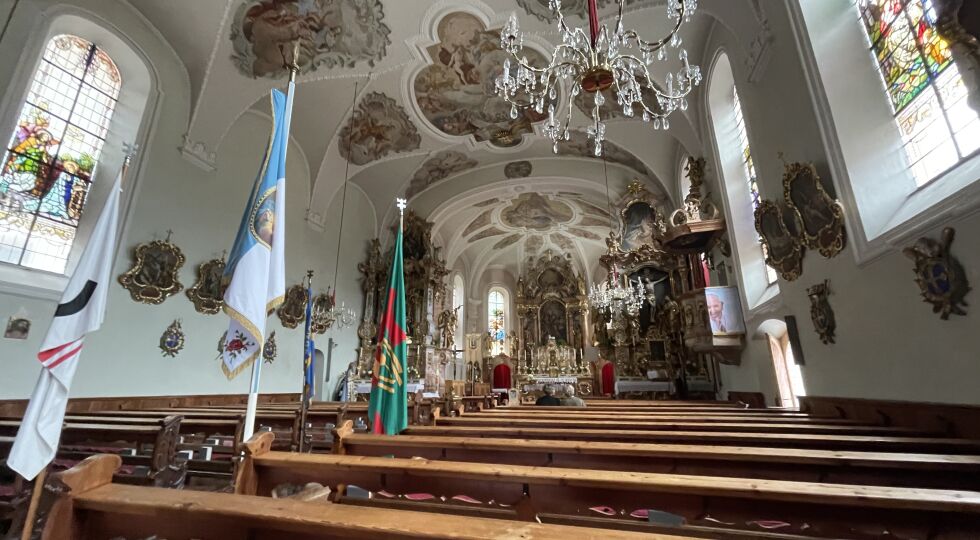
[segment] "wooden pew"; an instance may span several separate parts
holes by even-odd
[[[868,423],[850,419],[815,417],[807,415],[779,416],[743,415],[727,414],[693,413],[603,413],[554,410],[555,411],[542,413],[517,411],[513,412],[472,413],[462,412],[459,416],[470,418],[547,419],[556,420],[585,420],[597,422],[625,420],[632,422],[657,421],[672,421],[706,423],[725,422],[750,422],[843,425],[869,425]]]
[[[187,463],[177,458],[176,451],[179,432],[182,420],[180,416],[171,415],[140,423],[85,422],[66,422],[63,426],[59,448],[59,457],[67,461],[55,465],[70,465],[79,459],[95,453],[103,453],[110,449],[122,450],[132,448],[137,450],[137,456],[124,456],[123,461],[125,474],[119,477],[120,482],[152,485],[166,487],[180,487],[184,483]],[[14,437],[20,425],[20,420],[0,420],[0,436]],[[145,445],[153,447],[149,455],[140,454]],[[146,474],[134,474],[139,468],[145,468]]]
[[[870,448],[882,451],[889,451],[952,454],[980,454],[980,440],[972,439],[867,435],[845,435],[728,431],[660,431],[617,429],[512,428],[508,427],[465,427],[440,425],[436,426],[410,426],[402,433],[408,435],[485,437],[498,438],[625,442],[642,443],[695,444],[737,446],[826,449],[831,450],[866,450]]]
[[[425,514],[375,508],[352,508],[334,504],[217,493],[204,493],[118,485],[110,483],[113,468],[119,464],[116,456],[95,456],[71,470],[55,475],[52,481],[61,486],[62,493],[40,512],[45,515],[43,534],[44,538],[67,538],[86,539],[159,537],[174,540],[183,538],[253,540],[281,539],[302,540],[344,538],[372,539],[381,538],[405,539],[416,538],[507,538],[565,540],[571,538],[596,539],[615,539],[650,538],[666,540],[681,540],[686,537],[677,535],[643,536],[635,533],[445,515],[436,520]]]
[[[980,492],[850,485],[720,477],[594,470],[337,455],[298,454],[271,451],[271,434],[260,434],[246,444],[246,457],[236,479],[236,493],[266,495],[279,485],[312,482],[341,487],[353,484],[378,495],[425,494],[435,498],[463,495],[481,503],[492,501],[531,509],[529,516],[558,514],[567,520],[590,513],[590,508],[610,507],[614,515],[604,522],[613,527],[629,519],[622,515],[649,508],[682,516],[691,524],[709,528],[721,521],[731,528],[756,531],[763,520],[789,523],[788,532],[818,537],[871,538],[887,534],[935,539],[966,538],[980,529]],[[446,505],[446,513],[451,513],[456,506]]]
[[[655,408],[600,408],[596,407],[544,406],[525,405],[514,407],[500,407],[479,411],[486,414],[499,414],[503,415],[516,413],[535,414],[545,415],[559,413],[586,415],[605,415],[614,414],[637,415],[675,414],[694,415],[699,414],[725,416],[749,416],[754,418],[775,417],[801,417],[840,418],[840,416],[821,414],[814,414],[785,409],[750,409],[728,408],[659,407]]]
[[[487,415],[470,415],[459,417],[442,417],[437,410],[432,424],[439,426],[458,427],[479,427],[484,428],[499,427],[532,429],[537,428],[557,428],[587,430],[601,430],[618,429],[622,430],[681,431],[728,431],[774,433],[859,435],[901,436],[906,435],[923,435],[919,431],[911,428],[853,425],[837,425],[794,423],[773,423],[761,421],[699,423],[690,421],[652,420],[647,421],[613,420],[596,421],[585,419],[548,419],[500,418]]]
[[[367,456],[419,457],[436,460],[606,470],[725,476],[819,482],[958,489],[970,489],[980,485],[980,455],[958,455],[816,450],[812,449],[593,442],[406,435],[390,436],[354,433],[346,423],[338,429],[333,453]]]

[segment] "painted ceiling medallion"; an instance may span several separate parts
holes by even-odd
[[[345,143],[337,145],[341,156],[356,165],[364,165],[393,153],[403,152],[418,149],[421,142],[421,137],[405,110],[393,99],[382,93],[372,92],[364,96],[360,101],[350,120],[341,130],[337,139]]]
[[[526,228],[538,231],[548,230],[560,224],[569,222],[573,217],[574,213],[571,207],[563,202],[548,199],[535,192],[521,194],[502,210],[500,217],[501,221],[504,225],[516,228]]]
[[[524,160],[511,162],[505,165],[504,172],[505,177],[509,179],[529,177],[532,171],[532,165],[530,161]]]
[[[353,67],[362,62],[372,67],[385,56],[391,30],[383,22],[384,14],[381,0],[261,0],[243,2],[235,13],[231,35],[234,51],[231,57],[242,73],[253,78],[278,78],[286,76],[280,46],[292,51],[294,41],[298,39],[300,48],[298,63],[301,73],[313,72],[320,68]]]
[[[423,116],[438,130],[450,136],[472,136],[478,141],[488,141],[497,147],[511,147],[520,143],[525,135],[533,132],[532,124],[545,119],[547,115],[530,110],[519,113],[494,93],[494,82],[507,55],[500,47],[500,30],[488,30],[479,19],[468,13],[454,12],[447,15],[439,22],[437,32],[439,42],[427,49],[432,63],[420,71],[414,81],[416,99]],[[544,56],[530,50],[526,53],[533,62],[544,63]]]
[[[437,153],[425,161],[415,173],[406,193],[406,197],[410,198],[423,191],[428,187],[441,181],[454,174],[474,168],[478,165],[477,161],[460,152],[452,150],[445,150]]]

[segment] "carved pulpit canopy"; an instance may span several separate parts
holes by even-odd
[[[703,158],[690,157],[685,168],[690,182],[690,191],[684,201],[684,206],[672,212],[667,222],[667,227],[663,237],[662,247],[669,252],[682,255],[708,252],[713,248],[725,230],[725,221],[717,207],[701,195],[701,187],[703,183],[705,162]]]

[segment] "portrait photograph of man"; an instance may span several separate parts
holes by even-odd
[[[746,332],[737,289],[733,287],[705,287],[706,306],[709,323],[713,334],[718,335],[738,334]]]

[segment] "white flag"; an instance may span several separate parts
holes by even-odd
[[[103,322],[115,248],[118,217],[119,194],[122,175],[121,171],[115,182],[83,254],[63,294],[38,356],[43,366],[6,464],[26,479],[31,481],[56,455],[67,404],[70,387],[78,362],[85,335],[98,329]]]

